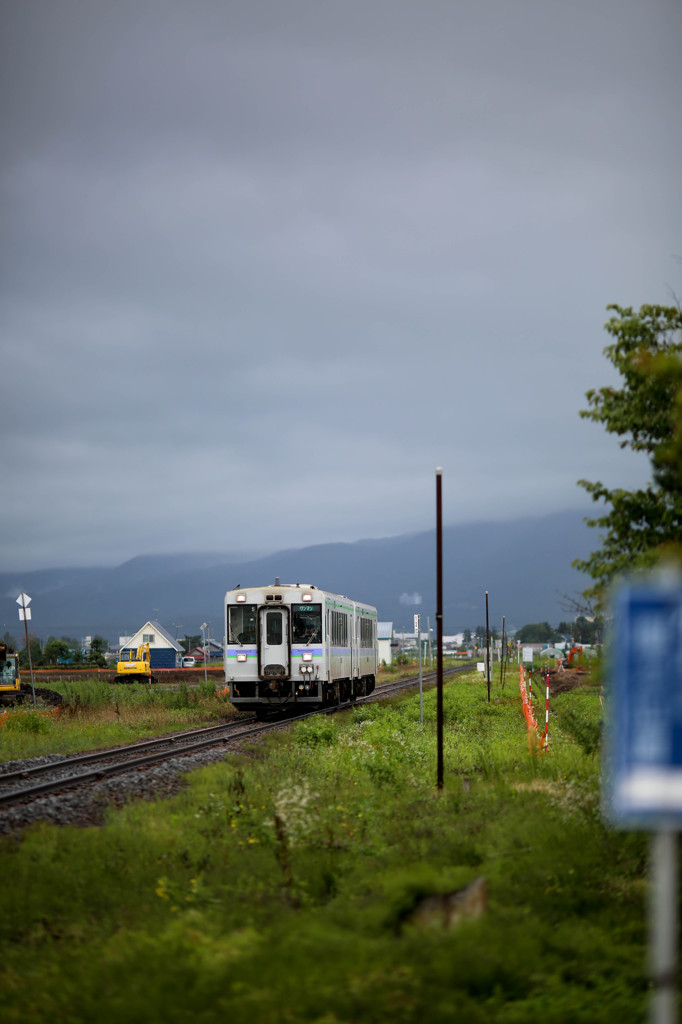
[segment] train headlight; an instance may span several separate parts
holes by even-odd
[[[302,660],[305,662],[312,661],[312,653],[304,653],[302,656]]]
[[[238,602],[245,602],[246,600],[246,594],[242,593],[237,595],[236,600]]]
[[[312,600],[312,594],[310,593],[304,593],[302,596],[302,601],[307,602],[311,602]]]
[[[247,655],[244,653],[238,653],[237,656],[237,661],[240,662],[246,662],[247,660]]]

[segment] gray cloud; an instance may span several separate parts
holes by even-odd
[[[82,3],[27,0],[6,13],[0,44],[0,82],[5,100],[4,153],[0,175],[5,222],[0,297],[3,331],[5,476],[14,483],[4,505],[2,564],[8,567],[120,561],[141,551],[262,549],[411,531],[432,524],[433,466],[444,465],[448,518],[503,517],[579,504],[578,476],[629,486],[646,478],[646,462],[618,451],[613,439],[578,418],[586,390],[613,379],[602,355],[607,302],[668,301],[679,280],[680,224],[677,42],[682,16],[673,4],[598,0],[594,4],[396,2],[346,3]]]

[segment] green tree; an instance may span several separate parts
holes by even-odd
[[[15,652],[17,649],[17,642],[14,636],[7,631],[6,631],[2,638],[2,642],[7,646],[10,651]]]
[[[472,644],[472,639],[473,641],[471,630],[465,629],[463,632],[463,646],[466,648],[470,648]]]
[[[473,638],[475,646],[477,646],[479,650],[485,647],[486,641],[486,629],[484,625],[477,625],[475,629]]]
[[[59,639],[66,644],[69,651],[69,654],[73,659],[72,665],[78,666],[83,664],[83,657],[81,643],[79,639],[62,635]]]
[[[109,644],[107,640],[100,635],[95,635],[92,639],[90,646],[90,651],[100,655],[106,654],[109,648]]]
[[[587,521],[588,525],[600,529],[602,547],[583,560],[575,560],[573,565],[593,578],[594,584],[584,593],[600,603],[606,587],[622,572],[653,566],[666,549],[670,550],[682,538],[682,309],[646,304],[639,311],[614,305],[607,308],[615,313],[604,327],[614,340],[603,352],[622,376],[622,388],[605,387],[585,393],[590,408],[580,411],[581,417],[603,424],[606,430],[622,438],[620,447],[648,453],[651,460],[653,479],[645,488],[632,491],[606,488],[601,482],[577,481],[597,501],[602,501],[611,508],[603,515]]]
[[[192,635],[186,636],[178,641],[183,648],[185,654],[187,654],[195,647],[201,645],[202,639],[201,634]]]
[[[63,640],[58,639],[51,635],[46,642],[43,651],[43,657],[45,665],[57,665],[59,657],[66,658],[69,656],[69,645]]]
[[[42,646],[40,638],[33,633],[29,633],[28,636],[32,668],[40,667],[43,660]],[[21,668],[29,668],[29,662],[28,651],[24,640],[22,649],[19,652],[19,664]]]
[[[540,623],[528,624],[520,628],[515,635],[515,640],[524,643],[549,643],[554,641],[556,637],[556,632],[550,624],[546,621]]]
[[[592,621],[584,616],[579,616],[571,622],[565,621],[559,623],[558,632],[570,636],[573,641],[580,644],[598,644],[602,642],[602,637],[604,626],[603,619],[599,616]]]

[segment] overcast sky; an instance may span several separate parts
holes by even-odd
[[[261,0],[6,0],[0,34],[1,91],[3,478],[1,570],[119,563],[140,553],[179,551],[253,552],[430,529],[434,523],[434,467],[443,465],[445,519],[454,522],[535,514],[588,504],[578,477],[629,487],[646,479],[646,459],[619,452],[617,440],[579,416],[586,390],[614,380],[604,356],[606,304],[670,303],[682,290],[680,3],[673,0]]]

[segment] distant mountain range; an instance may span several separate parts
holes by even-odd
[[[303,582],[377,605],[380,621],[392,621],[396,631],[411,631],[415,611],[435,627],[436,582],[435,530],[389,538],[322,544],[241,561],[222,554],[141,555],[115,568],[72,568],[0,573],[0,632],[21,636],[16,599],[22,589],[32,597],[30,629],[44,639],[50,635],[79,637],[98,633],[112,641],[134,632],[149,619],[156,619],[173,635],[197,634],[202,621],[211,624],[211,635],[222,640],[222,607],[225,590],[240,586],[270,584],[278,577],[284,582]],[[545,619],[553,624],[573,616],[562,604],[561,593],[576,597],[589,580],[571,568],[571,561],[598,547],[598,534],[584,524],[585,511],[572,510],[502,522],[481,522],[443,527],[444,630],[448,634],[485,623],[485,591],[489,592],[490,623],[499,627],[504,614],[508,630]]]

